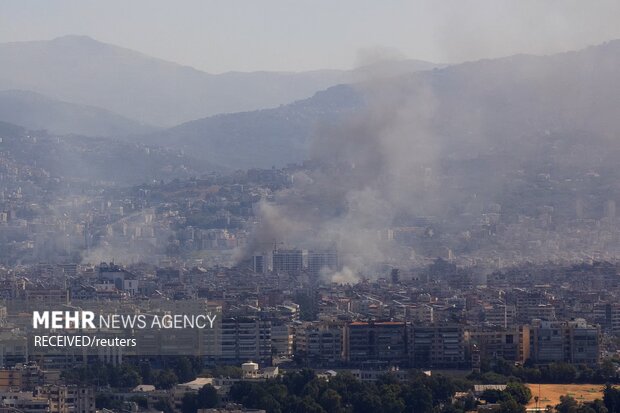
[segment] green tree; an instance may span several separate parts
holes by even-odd
[[[596,413],[607,413],[609,412],[603,401],[599,399],[595,399],[595,400],[589,403],[588,402],[588,406],[592,408],[592,410]]]
[[[312,397],[308,396],[307,396],[302,399],[301,409],[297,411],[307,413],[325,413],[325,411]]]
[[[113,398],[111,394],[107,393],[99,393],[95,398],[95,406],[100,409],[104,408],[109,409],[120,410],[122,406],[122,402],[119,400]]]
[[[356,395],[364,392],[366,387],[362,382],[358,380],[351,374],[347,372],[344,372],[339,374],[329,382],[329,387],[337,392],[342,398],[342,404],[345,405],[351,404]]]
[[[266,395],[260,399],[257,404],[260,408],[265,410],[269,413],[281,413],[283,410],[281,404],[273,397],[269,395]]]
[[[513,397],[508,397],[508,398],[500,402],[500,408],[499,413],[525,413],[526,411],[525,406],[519,404]]]
[[[606,360],[601,363],[598,369],[594,372],[594,376],[598,379],[599,382],[606,381],[611,381],[616,379],[616,369],[614,363],[610,360]]]
[[[237,402],[242,403],[247,394],[251,393],[255,385],[256,384],[244,381],[240,381],[233,384],[229,391],[229,395],[231,399]]]
[[[304,397],[308,396],[315,400],[318,399],[319,395],[320,395],[321,391],[320,381],[318,379],[314,378],[304,386],[301,392],[300,396]]]
[[[547,373],[548,378],[551,382],[558,383],[571,383],[575,381],[577,374],[577,369],[573,366],[567,363],[553,363],[549,365]]]
[[[156,410],[161,411],[165,413],[174,413],[174,407],[169,399],[164,398],[160,398],[155,404],[154,407]]]
[[[505,391],[513,397],[519,404],[523,405],[527,405],[531,399],[532,395],[531,391],[528,387],[521,383],[515,382],[511,382],[507,384]]]
[[[158,372],[155,379],[155,384],[156,388],[161,389],[169,389],[178,383],[178,379],[175,373],[171,369],[167,369],[162,371]]]
[[[426,380],[431,390],[433,397],[434,402],[436,403],[448,401],[450,400],[456,390],[457,390],[453,380],[445,376],[439,375],[437,376],[429,377],[425,377],[425,381]]]
[[[309,369],[304,369],[293,373],[286,376],[283,380],[283,384],[285,384],[288,389],[289,393],[294,395],[301,396],[303,390],[307,384],[314,380],[316,376],[313,370]]]
[[[570,396],[566,395],[564,396],[560,396],[560,402],[557,406],[556,404],[556,409],[558,413],[574,413],[577,411],[578,405],[576,400]]]
[[[151,363],[149,362],[142,362],[139,367],[141,378],[142,376],[142,383],[147,384],[153,384],[155,379],[153,371],[151,367]]]
[[[123,388],[133,388],[137,386],[141,383],[142,378],[138,371],[137,372],[133,366],[126,365],[122,365],[117,374],[117,386]]]
[[[335,390],[331,389],[327,389],[321,396],[319,400],[319,403],[327,413],[342,413],[342,397]]]
[[[198,408],[213,408],[219,405],[220,399],[216,389],[211,384],[207,384],[200,389],[197,395],[196,403]]]
[[[197,395],[189,392],[185,393],[182,399],[181,409],[182,413],[196,413],[198,407],[197,402]]]
[[[402,413],[405,409],[405,403],[403,399],[400,394],[401,393],[401,389],[399,384],[390,384],[380,386],[381,403],[383,407],[383,412],[388,413]]]
[[[420,385],[415,385],[407,388],[404,393],[404,398],[406,405],[406,411],[413,411],[417,413],[427,413],[433,411],[433,400],[432,393],[426,386]]]
[[[488,403],[496,403],[502,400],[503,396],[502,391],[494,389],[485,389],[480,398],[484,400]]]
[[[609,413],[620,413],[620,391],[609,384],[608,383],[605,387],[603,394],[604,395],[603,400],[606,407]]]
[[[196,377],[192,364],[187,357],[181,357],[177,359],[174,367],[174,371],[180,383],[188,382],[194,380]]]
[[[353,401],[354,411],[358,413],[374,413],[383,411],[380,396],[374,392],[367,392],[360,395]]]
[[[214,377],[223,377],[238,378],[242,378],[243,373],[241,368],[236,366],[217,366],[209,371],[210,375]]]

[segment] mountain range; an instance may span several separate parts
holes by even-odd
[[[11,62],[0,66],[0,90],[19,90],[35,92],[54,100],[101,108],[142,124],[164,127],[216,114],[255,110],[273,107],[311,96],[315,92],[337,84],[358,80],[370,73],[384,73],[388,75],[432,68],[439,65],[421,61],[402,61],[394,65],[379,63],[350,71],[334,70],[323,70],[304,72],[234,72],[211,74],[192,68],[152,57],[124,48],[100,42],[85,36],[70,35],[47,41],[14,42],[0,44],[0,62]],[[127,133],[134,133],[131,127]]]
[[[405,106],[413,117],[418,112],[429,112],[425,131],[441,148],[440,158],[472,158],[498,150],[507,151],[515,158],[523,159],[535,155],[531,146],[548,136],[570,136],[575,153],[566,154],[565,163],[570,159],[579,159],[579,148],[601,142],[617,146],[620,118],[620,40],[576,51],[547,56],[517,55],[505,58],[476,61],[425,71],[328,88],[309,98],[271,109],[214,116],[194,121],[138,137],[139,141],[153,143],[191,152],[193,156],[235,168],[279,166],[310,158],[311,145],[319,139],[329,146],[329,134],[335,132],[329,125],[346,124],[354,114],[371,117],[378,112],[391,110],[397,113]],[[409,132],[413,137],[417,131],[413,128]]]
[[[213,75],[80,36],[67,36],[49,41],[0,44],[0,60],[12,63],[0,66],[0,119],[32,129],[46,129],[53,133],[113,137],[131,144],[160,146],[175,153],[185,153],[209,165],[226,169],[280,166],[309,159],[318,145],[328,147],[334,144],[333,134],[349,133],[351,141],[355,143],[356,134],[368,132],[355,127],[376,118],[381,121],[387,115],[415,118],[424,115],[424,128],[412,122],[403,133],[414,136],[424,134],[438,149],[434,155],[441,159],[476,159],[501,152],[510,159],[548,161],[538,153],[541,141],[559,139],[555,146],[563,151],[552,156],[565,164],[599,156],[598,147],[613,154],[620,124],[620,41],[612,41],[577,51],[545,56],[518,55],[445,66],[416,61],[381,63],[350,71],[324,71],[293,73],[229,73]]]

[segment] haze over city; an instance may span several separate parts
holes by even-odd
[[[620,412],[620,69],[620,3],[612,1],[274,1],[7,1],[0,2],[0,413],[606,413]]]

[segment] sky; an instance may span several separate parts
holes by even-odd
[[[212,73],[231,71],[300,71],[329,68],[348,69],[385,55],[447,63],[498,57],[520,53],[546,54],[577,49],[620,37],[620,26],[616,23],[620,12],[618,0],[408,0],[178,0],[1,0],[0,5],[0,42],[50,39],[69,34],[87,35],[101,41],[125,47]]]

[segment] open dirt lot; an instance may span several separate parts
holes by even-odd
[[[544,407],[548,405],[554,406],[559,404],[560,396],[566,395],[570,395],[578,401],[591,401],[598,398],[602,400],[604,386],[599,384],[526,384],[530,389],[532,393],[532,399],[526,408],[532,408],[536,407],[536,403],[534,397],[538,395],[540,390],[540,394],[539,407]]]

